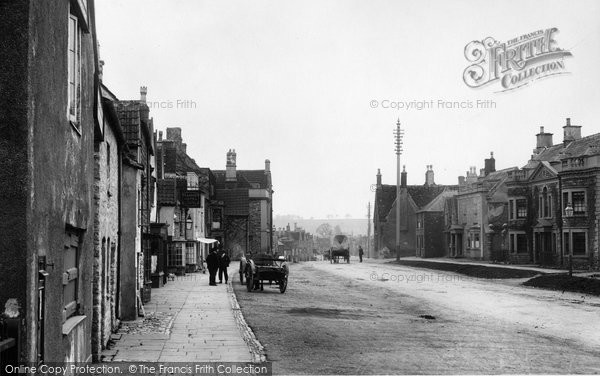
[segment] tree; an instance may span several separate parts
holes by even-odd
[[[333,231],[331,225],[328,223],[324,223],[320,225],[319,225],[316,230],[317,236],[323,238],[331,238]]]

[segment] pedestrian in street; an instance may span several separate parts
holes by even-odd
[[[362,264],[363,256],[364,252],[363,251],[362,246],[359,245],[358,253],[359,255],[359,259]]]
[[[209,285],[214,286],[216,286],[216,274],[219,267],[219,262],[217,254],[215,249],[211,249],[210,253],[209,254],[206,259],[207,267],[209,271]]]
[[[223,275],[225,279],[225,283],[227,284],[228,280],[228,274],[227,269],[230,263],[230,259],[227,252],[223,250],[222,249],[219,253],[219,278],[220,282],[218,283],[223,283]]]

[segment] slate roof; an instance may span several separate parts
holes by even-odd
[[[547,161],[551,163],[558,163],[561,159],[568,158],[573,158],[586,156],[600,154],[600,133],[592,135],[576,140],[572,141],[565,147],[563,143],[557,144],[543,150],[538,154],[534,155],[533,158],[522,168],[535,168],[540,161]]]

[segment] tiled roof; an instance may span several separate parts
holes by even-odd
[[[137,142],[140,137],[140,101],[119,101],[114,104],[122,127],[125,138],[127,142]]]
[[[377,206],[379,221],[384,221],[387,215],[391,209],[394,202],[396,198],[396,185],[382,185],[381,188],[376,190],[375,205]]]
[[[457,186],[435,185],[431,186],[421,185],[408,185],[406,188],[410,197],[418,208],[424,208],[443,192],[447,190],[456,194]],[[382,187],[376,191],[376,203],[378,212],[379,220],[384,221],[392,208],[396,198],[396,185],[382,185]],[[442,201],[442,212],[443,210],[443,199]]]
[[[269,176],[265,172],[265,170],[237,170],[237,187],[249,189],[250,188],[256,188],[267,189],[269,186]],[[217,188],[225,188],[225,170],[212,170],[216,180],[215,184]]]
[[[456,190],[446,189],[436,197],[419,211],[426,212],[443,212],[446,203],[446,199],[454,196],[459,192]]]
[[[407,185],[407,190],[409,194],[412,198],[416,205],[420,208],[424,207],[436,197],[444,191],[445,187],[441,185],[427,186],[423,185],[419,186]]]
[[[176,179],[157,179],[157,201],[158,205],[172,206],[176,206]]]
[[[248,189],[237,188],[235,189],[217,189],[215,195],[217,200],[224,202],[224,214],[226,215],[247,216],[249,213],[249,200]]]

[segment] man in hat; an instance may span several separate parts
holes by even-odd
[[[216,274],[219,267],[219,262],[218,257],[215,248],[211,249],[209,254],[206,259],[207,267],[209,271],[209,285],[214,286],[216,286]]]

